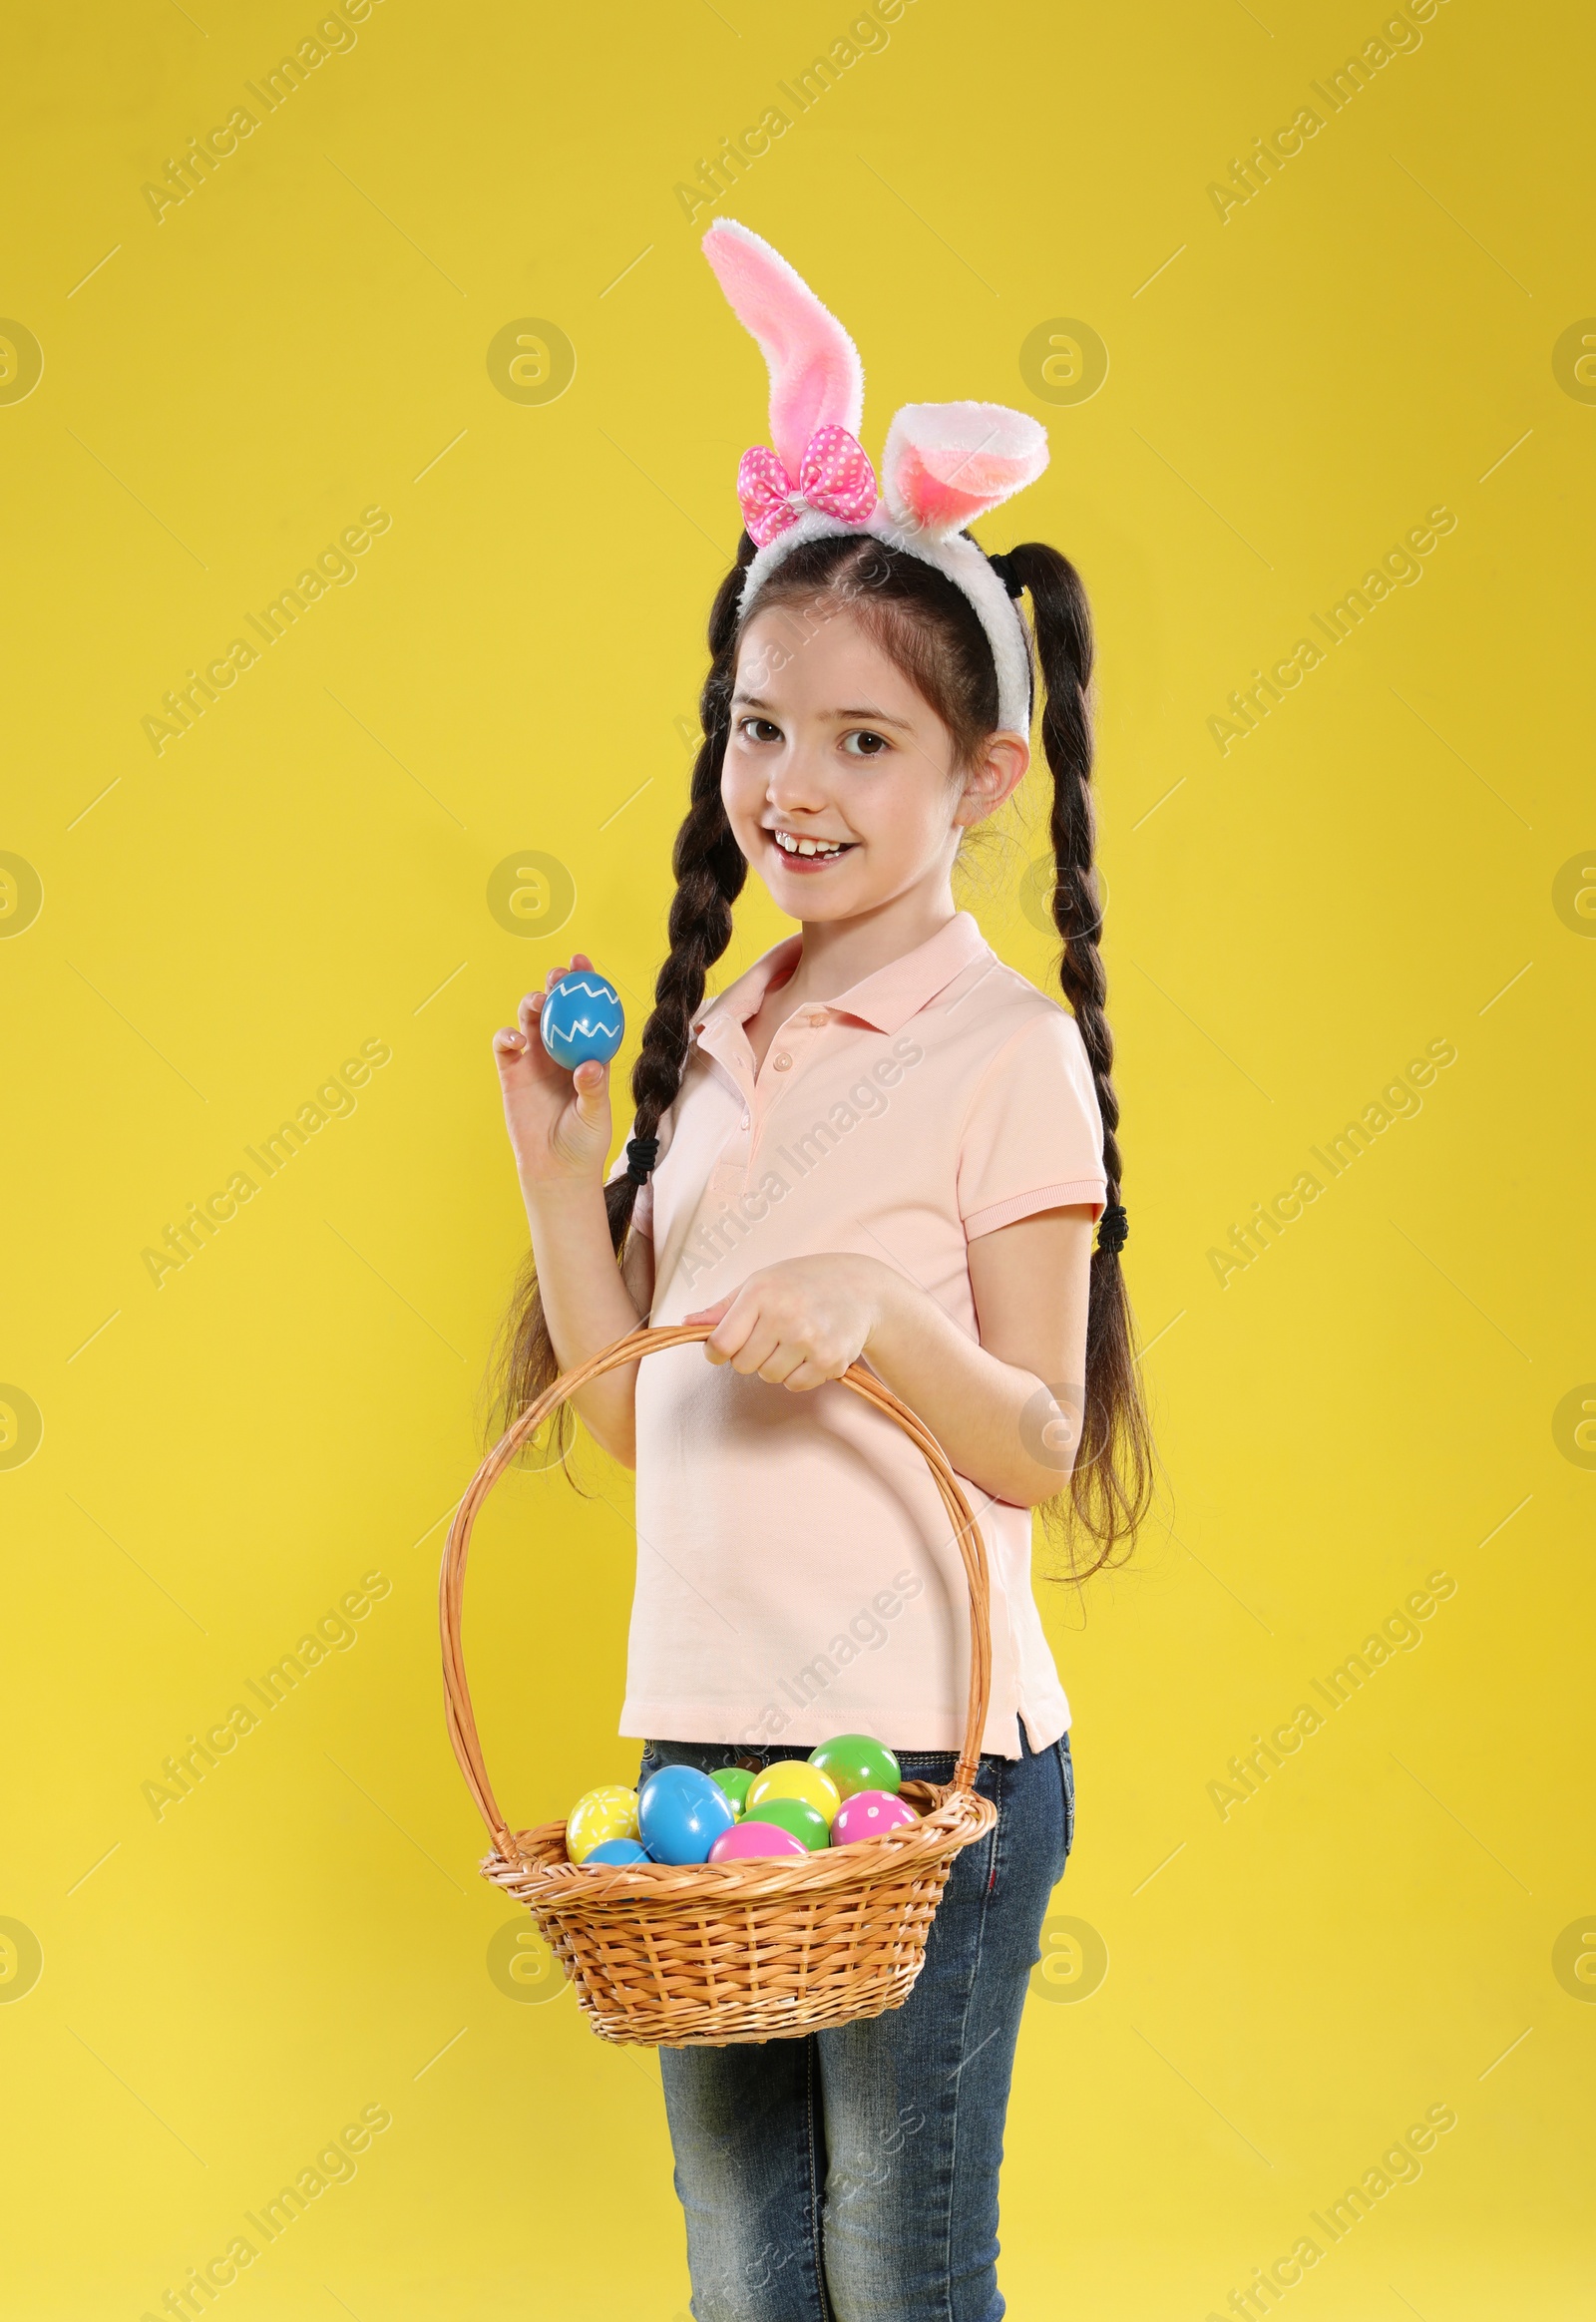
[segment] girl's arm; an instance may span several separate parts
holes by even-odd
[[[1055,1495],[1068,1480],[1081,1430],[1092,1216],[1090,1204],[1037,1213],[972,1241],[968,1253],[982,1343],[974,1342],[929,1295],[895,1269],[873,1258],[838,1254],[784,1262],[753,1275],[735,1295],[682,1320],[717,1324],[704,1349],[709,1358],[801,1391],[838,1376],[859,1356],[928,1423],[957,1471],[997,1498],[1027,1507]]]
[[[652,1248],[645,1235],[630,1238],[624,1272],[616,1267],[604,1204],[603,1175],[611,1134],[607,1065],[587,1062],[573,1073],[556,1064],[544,1047],[539,1024],[545,993],[532,993],[521,1002],[516,1028],[501,1028],[494,1040],[508,1126],[532,1237],[533,1251],[544,1309],[559,1368],[569,1370],[636,1329],[652,1303]],[[593,1382],[572,1399],[582,1419],[602,1447],[623,1464],[634,1465],[634,1392],[638,1365],[633,1363]],[[547,977],[550,988],[567,969],[555,967]],[[585,955],[576,955],[572,967],[593,967]]]

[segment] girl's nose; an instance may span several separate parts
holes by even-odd
[[[767,797],[773,809],[786,813],[820,812],[827,808],[829,800],[820,769],[810,752],[801,747],[782,753],[767,782]]]

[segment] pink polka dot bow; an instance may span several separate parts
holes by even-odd
[[[796,522],[802,512],[817,510],[849,523],[862,523],[875,510],[878,494],[873,466],[857,438],[841,425],[825,424],[810,434],[795,484],[772,449],[752,447],[742,455],[737,476],[737,493],[747,530],[758,547],[762,549]]]

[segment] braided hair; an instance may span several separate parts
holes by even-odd
[[[1146,1513],[1152,1490],[1152,1437],[1136,1364],[1133,1320],[1119,1256],[1127,1229],[1121,1200],[1120,1107],[1111,1079],[1114,1045],[1105,1010],[1107,978],[1099,948],[1102,918],[1095,864],[1095,819],[1090,688],[1095,651],[1089,609],[1079,575],[1065,557],[1044,543],[1025,543],[1005,553],[1010,575],[1029,592],[1044,692],[1041,737],[1053,784],[1050,831],[1055,870],[1052,915],[1062,946],[1057,975],[1082,1037],[1102,1120],[1105,1206],[1090,1266],[1083,1426],[1070,1484],[1073,1512],[1102,1550],[1091,1571],[1110,1561],[1116,1539],[1133,1534]]]
[[[1071,564],[1045,544],[1029,542],[997,562],[1010,594],[1028,589],[1045,697],[1041,741],[1052,778],[1053,917],[1062,945],[1058,980],[1079,1024],[1104,1127],[1105,1210],[1091,1262],[1081,1442],[1067,1490],[1040,1513],[1096,1541],[1097,1559],[1069,1576],[1080,1581],[1112,1560],[1116,1543],[1133,1539],[1151,1495],[1151,1436],[1135,1364],[1132,1318],[1118,1255],[1125,1225],[1120,1200],[1119,1107],[1110,1077],[1114,1046],[1105,1015],[1106,976],[1098,948],[1101,918],[1095,874],[1089,691],[1093,649],[1086,595]],[[785,630],[800,640],[840,612],[850,612],[925,698],[952,735],[956,765],[968,765],[998,724],[998,682],[990,642],[967,597],[941,571],[866,534],[809,541],[787,556],[758,592],[757,610],[783,609]],[[694,1015],[703,1001],[707,972],[730,946],[733,908],[748,874],[722,805],[721,783],[739,641],[754,606],[739,620],[737,599],[756,546],[744,532],[734,566],[717,588],[708,623],[709,666],[699,702],[703,739],[693,766],[689,809],[675,839],[667,950],[631,1079],[635,1140],[651,1140],[682,1087]],[[499,1340],[497,1408],[508,1419],[553,1383],[558,1367],[530,1253]],[[622,1255],[639,1189],[629,1171],[603,1188],[612,1245]],[[552,1421],[551,1447],[563,1458],[575,1425],[568,1403]]]

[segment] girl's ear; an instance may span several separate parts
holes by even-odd
[[[787,262],[760,237],[731,219],[717,219],[703,236],[702,248],[732,309],[760,346],[770,371],[770,440],[789,477],[796,481],[810,437],[823,425],[838,425],[857,438],[862,425],[864,378],[860,358],[851,338]]]
[[[989,818],[1002,806],[1024,778],[1030,763],[1029,738],[1016,733],[1000,730],[988,737],[979,760],[967,776],[965,791],[954,820],[963,827],[972,827]]]
[[[882,496],[891,517],[906,532],[927,533],[938,539],[951,537],[978,516],[995,508],[1040,476],[1049,459],[1046,431],[1029,416],[998,405],[977,402],[904,406],[892,422],[882,463]]]

